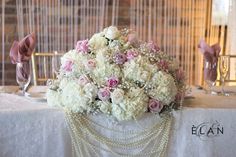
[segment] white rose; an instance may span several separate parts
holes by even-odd
[[[114,90],[111,94],[112,103],[118,104],[122,102],[124,98],[124,91],[122,89],[118,89],[118,88]]]
[[[169,105],[175,98],[176,93],[177,95],[177,88],[175,84],[174,78],[169,74],[161,71],[159,71],[152,77],[151,82],[152,85],[156,86],[156,88],[152,89],[148,92],[149,96],[162,102],[166,105]]]
[[[118,29],[116,28],[118,27],[111,26],[110,27],[109,26],[105,32],[105,37],[112,40],[118,38],[120,35],[120,33]]]
[[[107,39],[100,35],[102,34],[98,33],[96,35],[95,33],[89,41],[89,46],[92,50],[97,49],[99,49],[105,47],[107,43]]]

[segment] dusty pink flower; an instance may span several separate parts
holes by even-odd
[[[138,45],[138,39],[136,34],[132,33],[128,35],[128,41],[131,45],[136,46]]]
[[[77,42],[76,47],[75,49],[79,52],[81,52],[87,54],[89,50],[88,39],[84,40],[81,40]]]
[[[115,63],[118,64],[124,64],[125,63],[127,59],[125,54],[121,52],[117,52],[114,56],[113,58]]]
[[[178,71],[177,69],[175,73],[177,74],[175,74],[176,76],[177,81],[183,81],[185,79],[185,75],[183,70],[182,69],[178,69]]]
[[[69,60],[68,59],[62,67],[65,71],[70,72],[68,71],[72,71],[73,63],[74,65],[73,61]]]
[[[148,107],[150,111],[150,112],[159,113],[163,107],[163,104],[159,101],[155,99],[150,99],[149,102]]]
[[[147,45],[151,52],[157,52],[161,49],[152,41],[147,44]]]
[[[100,90],[99,88],[98,94],[98,98],[103,101],[109,100],[110,98],[110,90],[107,88],[101,88]]]
[[[134,58],[138,56],[138,52],[137,52],[133,50],[128,50],[127,53],[127,58],[128,60],[132,60]]]
[[[78,83],[81,85],[85,85],[90,82],[90,81],[86,75],[81,75],[79,78]]]
[[[168,62],[164,60],[160,60],[160,62],[158,62],[158,67],[163,70],[165,71],[168,70],[169,66],[168,67],[169,63]]]
[[[96,61],[92,59],[89,59],[87,62],[86,67],[89,69],[94,69],[96,66]]]
[[[107,80],[107,86],[112,88],[117,87],[117,86],[119,83],[119,79],[117,77],[113,76],[111,77]]]

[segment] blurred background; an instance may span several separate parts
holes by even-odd
[[[35,32],[37,36],[37,45],[35,51],[43,56],[36,58],[37,62],[33,68],[37,68],[38,77],[45,78],[38,84],[45,84],[46,79],[52,77],[53,71],[52,59],[42,55],[56,52],[63,53],[73,48],[77,40],[89,38],[95,33],[110,25],[118,26],[120,28],[129,28],[137,32],[138,37],[142,40],[156,42],[162,50],[174,57],[179,61],[179,65],[185,70],[187,78],[187,83],[191,85],[203,85],[203,59],[202,55],[199,51],[198,46],[200,39],[204,39],[209,44],[219,43],[222,49],[221,55],[230,55],[230,65],[229,74],[227,77],[227,83],[234,86],[236,74],[236,0],[139,0],[1,0],[0,7],[1,16],[0,19],[0,40],[1,44],[0,55],[0,85],[16,85],[15,65],[11,64],[9,57],[9,50],[14,40],[19,40],[31,32]]]

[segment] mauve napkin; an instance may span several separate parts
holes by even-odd
[[[27,82],[30,76],[30,66],[29,62],[32,53],[35,48],[36,42],[36,38],[35,33],[32,33],[28,35],[20,41],[14,41],[10,50],[10,58],[12,63],[14,64],[18,64],[16,69],[16,73],[17,79],[19,82]]]
[[[208,65],[212,67],[206,68],[204,66],[204,75],[205,79],[208,79],[212,81],[215,81],[217,77],[217,66],[219,54],[221,50],[221,48],[219,44],[217,43],[213,45],[209,46],[204,40],[201,40],[199,43],[198,47],[202,53],[204,57],[205,61],[206,62],[210,63],[210,65]]]
[[[12,63],[14,64],[23,62],[28,61],[29,61],[32,53],[35,47],[36,43],[36,38],[35,33],[32,33],[28,35],[20,41],[14,41],[10,50],[10,58]]]

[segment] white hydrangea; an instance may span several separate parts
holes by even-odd
[[[82,86],[75,80],[63,80],[60,85],[61,93],[61,101],[67,109],[68,108],[75,112],[89,112],[93,110],[92,103],[94,102],[97,95],[97,91],[98,91],[97,87],[94,85],[89,83],[84,86]]]
[[[152,65],[148,59],[144,57],[138,56],[138,57],[125,63],[124,66],[123,70],[124,76],[125,78],[133,81],[148,82],[151,78],[153,74],[157,72],[157,69],[155,65]]]
[[[174,78],[171,75],[161,71],[155,73],[151,80],[151,85],[157,87],[149,91],[148,95],[153,98],[158,100],[162,102],[166,105],[169,105],[175,98],[176,93],[177,95],[177,88],[175,84]]]
[[[120,68],[119,66],[115,64],[109,63],[106,57],[106,56],[110,54],[107,51],[107,49],[99,49],[101,50],[97,51],[96,58],[96,60],[95,58],[97,65],[96,63],[96,68],[94,69],[92,75],[91,73],[91,77],[93,77],[93,81],[94,80],[99,84],[104,84],[107,78],[111,77],[112,76],[121,77],[121,73]]]
[[[49,89],[48,89],[46,94],[47,100],[48,105],[52,107],[63,107],[64,105],[61,101],[61,96],[59,92]]]
[[[112,115],[121,121],[124,120],[128,120],[141,116],[147,109],[148,102],[148,98],[145,94],[142,88],[131,88],[126,94],[123,99],[123,100],[118,103],[112,102]]]
[[[83,74],[85,70],[85,65],[84,65],[87,61],[89,59],[88,56],[82,53],[79,53],[75,50],[70,50],[70,51],[64,54],[61,59],[61,71],[62,73],[67,75],[68,76],[78,76]],[[64,66],[68,60],[73,61],[73,67],[71,72],[67,72],[64,70],[63,69]]]
[[[110,115],[112,110],[112,104],[108,101],[99,101],[98,100],[97,105],[100,109],[100,110],[102,113]]]
[[[101,33],[96,33],[96,35],[95,33],[89,41],[89,45],[90,49],[94,50],[103,48],[105,47],[107,43],[107,39],[103,36],[105,34]]]

